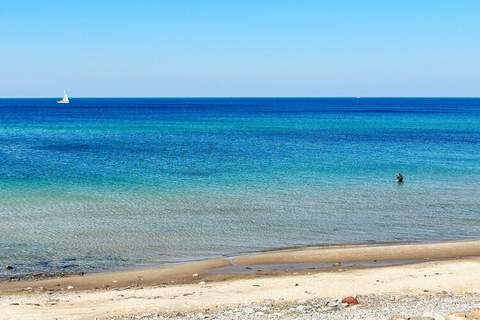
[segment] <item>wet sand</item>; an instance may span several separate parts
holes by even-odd
[[[480,267],[480,241],[460,241],[423,244],[410,244],[374,246],[364,245],[282,250],[232,258],[211,260],[155,269],[102,273],[32,281],[0,282],[0,308],[7,319],[49,319],[54,315],[59,319],[90,319],[110,316],[160,312],[187,312],[216,308],[224,308],[238,304],[271,300],[275,302],[322,297],[338,297],[353,295],[387,293],[417,294],[446,291],[457,293],[480,291],[480,277],[476,276]]]
[[[61,290],[71,286],[78,290],[88,290],[192,283],[200,280],[215,281],[237,278],[249,278],[258,276],[281,275],[295,273],[309,272],[313,270],[322,271],[334,271],[340,269],[377,267],[393,265],[416,263],[428,260],[453,259],[465,257],[480,256],[480,239],[470,241],[460,241],[429,243],[374,245],[352,245],[325,247],[312,247],[281,250],[228,258],[214,259],[149,269],[130,270],[125,271],[56,277],[38,280],[16,281],[0,281],[0,293],[12,293],[21,291],[28,287],[34,291],[39,290]]]

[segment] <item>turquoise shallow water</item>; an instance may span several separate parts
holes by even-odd
[[[55,105],[55,99],[1,99],[0,107],[0,264],[16,266],[13,271],[0,270],[0,276],[33,272],[96,271],[183,261],[283,247],[340,243],[478,238],[480,234],[480,99],[75,99],[67,106]],[[399,170],[407,177],[403,186],[395,183],[394,176]]]

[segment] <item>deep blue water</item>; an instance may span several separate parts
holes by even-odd
[[[283,247],[320,244],[476,238],[480,237],[480,99],[353,99],[226,99],[72,99],[71,105],[57,105],[54,99],[0,99],[0,265],[15,264],[15,271],[0,271],[0,275],[46,271],[95,271],[190,260]],[[407,179],[403,185],[395,184],[394,176],[401,171]]]

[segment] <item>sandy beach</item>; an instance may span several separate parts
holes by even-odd
[[[458,299],[468,300],[462,309],[479,307],[480,291],[480,278],[476,275],[480,269],[480,241],[460,241],[420,244],[362,245],[306,248],[283,250],[222,259],[210,260],[152,269],[103,273],[25,281],[7,281],[0,283],[0,307],[3,319],[86,319],[135,316],[144,315],[148,317],[194,317],[199,313],[222,313],[213,316],[228,318],[229,312],[238,307],[252,317],[263,318],[267,312],[249,314],[254,304],[258,308],[277,308],[288,310],[303,305],[321,305],[329,310],[328,302],[349,296],[358,297],[360,303],[359,312],[364,312],[372,300],[371,295],[379,295],[378,300],[386,299],[390,301],[404,297],[425,297],[433,302],[448,297],[452,303],[452,312],[465,310],[456,310]],[[409,310],[408,305],[405,310],[418,315],[426,310]],[[285,314],[281,318],[289,319],[289,315]],[[384,318],[393,315],[385,313]],[[450,306],[442,304],[442,309]],[[315,311],[322,313],[322,308]]]

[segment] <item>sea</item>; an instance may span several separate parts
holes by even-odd
[[[55,99],[0,99],[0,278],[37,273],[110,271],[154,266],[283,248],[318,245],[478,239],[480,235],[480,99],[470,98],[121,98],[73,98],[68,105],[57,105]],[[400,172],[406,179],[400,185],[394,178]]]

